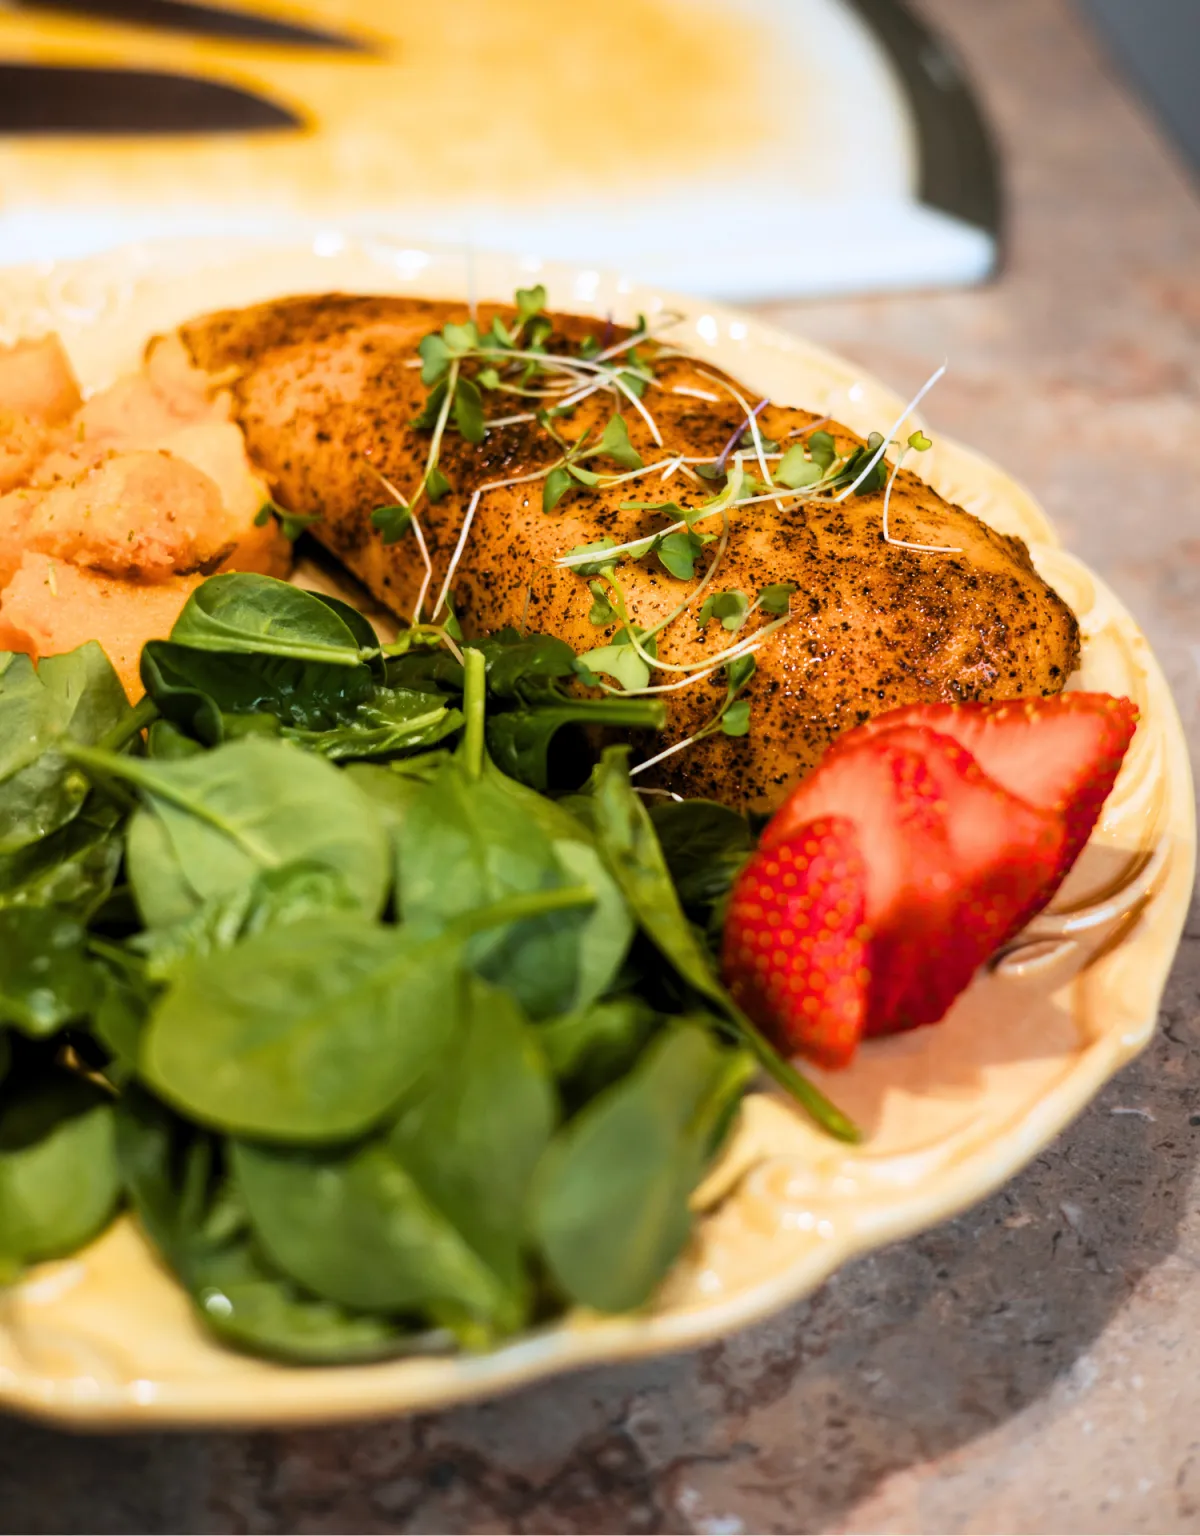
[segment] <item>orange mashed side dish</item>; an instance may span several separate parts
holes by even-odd
[[[248,461],[240,428],[231,418],[228,395],[192,366],[176,336],[153,341],[142,369],[85,399],[57,335],[0,346],[0,647],[38,657],[66,652],[93,638],[102,644],[132,699],[140,694],[138,662],[145,641],[167,636],[189,594],[205,576],[221,569],[287,575],[291,549],[274,519],[255,525],[268,493]]]

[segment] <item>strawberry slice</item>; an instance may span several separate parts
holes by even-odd
[[[950,736],[971,752],[989,777],[1038,808],[1057,811],[1067,819],[1064,875],[1084,847],[1110,793],[1137,725],[1138,709],[1129,699],[1101,693],[1073,692],[1045,698],[1035,697],[981,703],[912,705],[886,712],[860,728],[863,735],[874,735],[900,726],[923,725]]]
[[[1058,877],[1066,833],[1062,816],[1034,808],[987,777],[969,752],[952,739],[924,726],[898,727],[885,733],[854,733],[843,738],[814,773],[797,788],[763,834],[758,859],[795,844],[813,824],[834,817],[854,824],[867,869],[865,923],[868,936],[864,970],[865,1014],[863,1035],[889,1034],[940,1019],[980,965],[1012,932]],[[776,1014],[775,1030],[791,1039],[793,1018]],[[732,902],[729,919],[738,942]]]
[[[1050,899],[1086,842],[1114,782],[1138,719],[1133,703],[1100,693],[982,704],[913,706],[883,715],[837,741],[814,773],[796,788],[763,833],[759,850],[733,888],[725,936],[725,977],[747,1011],[786,1048],[799,1049],[832,1066],[847,1061],[858,1037],[888,1034],[940,1019],[983,961],[1005,943]],[[860,854],[865,874],[861,910],[851,898],[851,849]],[[790,960],[785,939],[793,930],[806,938],[804,955]]]
[[[865,985],[868,935],[863,923],[868,878],[853,824],[837,817],[816,819],[789,840],[755,854],[743,868],[731,892],[724,935],[723,971],[733,999],[790,1054],[802,1053],[827,1066],[843,1066],[852,1058],[864,1028],[867,998]]]

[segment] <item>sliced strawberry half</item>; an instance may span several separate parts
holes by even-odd
[[[760,857],[792,842],[812,822],[839,817],[854,824],[868,873],[865,923],[870,932],[865,1035],[891,1033],[940,1019],[977,969],[1011,934],[1059,877],[1066,834],[1061,815],[1037,809],[991,780],[960,743],[926,726],[898,726],[884,733],[853,733],[844,738],[791,796],[763,834]]]
[[[866,1024],[868,931],[863,927],[868,875],[854,826],[843,818],[817,818],[788,840],[751,856],[731,890],[724,933],[723,974],[735,1002],[789,1054],[802,1053],[827,1066],[844,1066],[853,1056]]]
[[[1067,827],[1064,876],[1087,842],[1113,785],[1137,726],[1138,709],[1129,699],[1102,693],[1072,692],[1047,698],[1037,697],[981,703],[912,705],[886,712],[842,739],[876,735],[903,726],[924,725],[953,738],[973,755],[985,773],[1006,789],[1038,808],[1063,814]]]

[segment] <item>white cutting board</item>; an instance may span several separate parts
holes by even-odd
[[[484,14],[477,1],[375,0],[364,13],[360,0],[258,0],[261,13],[350,28],[356,12],[391,28],[390,54],[375,58],[156,34],[130,27],[4,11],[0,0],[0,58],[182,69],[263,92],[312,117],[310,134],[204,136],[184,140],[0,139],[0,262],[82,255],[129,240],[161,235],[304,232],[334,224],[352,233],[411,237],[623,269],[658,285],[742,300],[978,282],[995,264],[994,241],[986,232],[916,201],[918,146],[905,89],[869,27],[841,0],[529,0]],[[495,14],[525,25],[525,37],[497,34],[502,58],[490,81],[470,73],[480,20]],[[430,106],[416,107],[413,91],[441,70]],[[609,154],[620,130],[637,122],[632,142]]]

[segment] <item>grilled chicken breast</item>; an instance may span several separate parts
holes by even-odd
[[[671,575],[656,555],[625,560],[615,570],[631,618],[643,631],[663,620],[694,592],[720,550],[720,565],[699,598],[656,636],[660,669],[650,684],[685,683],[662,697],[670,704],[667,738],[648,744],[650,753],[693,736],[714,718],[727,694],[719,657],[773,620],[760,606],[737,631],[697,620],[704,595],[738,590],[752,603],[765,586],[794,583],[789,616],[756,651],[757,672],[743,696],[752,704],[749,733],[736,737],[717,732],[666,758],[640,781],[767,810],[816,762],[834,736],[884,710],[919,700],[990,699],[1060,691],[1079,658],[1075,616],[1035,571],[1025,545],[947,503],[917,476],[901,470],[890,498],[890,539],[950,548],[915,551],[884,539],[882,491],[842,498],[761,500],[728,515],[728,538],[707,542],[690,581]],[[181,337],[194,364],[216,378],[232,376],[233,409],[254,464],[290,512],[319,518],[311,530],[388,608],[408,618],[426,581],[418,540],[411,531],[389,546],[371,524],[371,509],[393,499],[380,476],[409,498],[421,480],[430,446],[430,432],[412,426],[427,397],[415,359],[421,338],[467,316],[460,305],[394,297],[306,296],[212,315],[183,326]],[[427,617],[458,547],[473,495],[481,486],[531,476],[479,496],[453,579],[455,609],[467,633],[492,630],[511,623],[561,636],[581,653],[608,644],[623,627],[603,618],[584,577],[554,562],[559,555],[607,537],[619,544],[660,532],[677,514],[622,503],[675,503],[687,512],[712,499],[722,482],[661,470],[604,489],[574,487],[549,515],[542,512],[542,473],[563,451],[535,421],[492,428],[478,447],[447,431],[438,462],[452,488],[434,504],[422,499],[417,516],[432,568]],[[746,391],[705,363],[663,351],[643,403],[662,440],[658,446],[649,422],[627,397],[617,396],[630,439],[646,463],[715,458],[747,419]],[[786,448],[818,424],[812,412],[772,404],[758,414],[762,435]],[[568,443],[590,428],[599,433],[614,411],[614,394],[597,392],[555,426]],[[550,351],[581,339],[598,328],[579,317],[555,316]],[[488,415],[516,414],[527,408],[518,396],[488,396]],[[837,423],[821,423],[843,455],[862,441]],[[670,669],[714,659],[709,677]],[[695,531],[720,536],[723,520],[711,516]],[[481,329],[499,312],[509,322],[511,309],[481,309]],[[761,475],[753,449],[742,451],[746,469]],[[587,461],[593,472],[614,467],[603,459]]]

